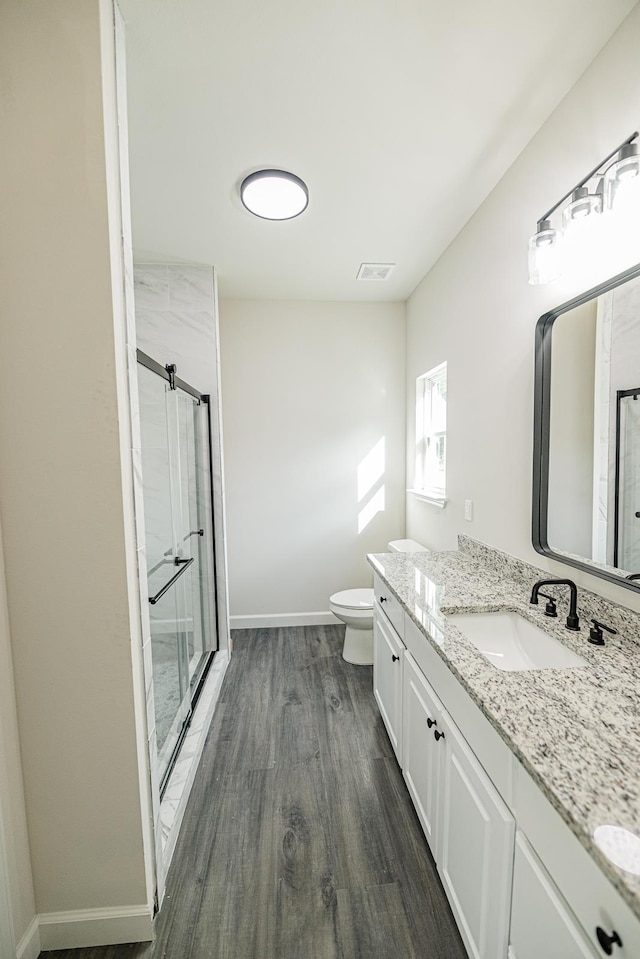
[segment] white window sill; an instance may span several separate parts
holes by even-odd
[[[444,508],[447,502],[447,498],[441,494],[427,490],[409,489],[406,491],[412,494],[422,501],[427,502],[439,508]]]

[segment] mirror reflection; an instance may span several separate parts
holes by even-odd
[[[550,329],[552,351],[549,420],[549,466],[547,538],[550,549],[640,584],[640,277],[635,277],[558,316]]]

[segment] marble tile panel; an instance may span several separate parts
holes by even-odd
[[[202,393],[212,393],[212,374],[215,347],[214,338],[215,332],[213,312],[181,310],[162,311],[138,310],[137,315],[139,348],[162,364],[174,363],[177,368],[177,376]]]
[[[163,870],[167,871],[171,859],[190,792],[205,741],[219,697],[223,678],[230,659],[225,651],[218,651],[208,672],[204,687],[201,693],[178,759],[171,773],[161,804]]]
[[[142,451],[139,449],[132,449],[131,453],[132,459],[135,527],[137,548],[144,546],[146,539],[144,510],[142,498],[143,492],[143,474]]]
[[[200,265],[169,265],[168,269],[170,309],[181,309],[186,308],[191,310],[212,312],[214,301],[214,290],[213,267]]]
[[[143,653],[143,663],[145,683],[145,691],[147,694],[147,702],[148,700],[148,694],[151,688],[153,681],[152,647],[150,638],[143,643],[142,651]]]
[[[169,290],[168,267],[164,265],[150,265],[148,266],[136,266],[134,270],[134,289],[136,318],[142,310],[169,310]]]

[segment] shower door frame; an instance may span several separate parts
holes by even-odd
[[[189,709],[176,740],[171,757],[160,781],[160,799],[165,790],[190,724],[194,708],[200,695],[215,654],[219,649],[219,616],[214,518],[214,496],[211,399],[209,394],[203,394],[176,375],[175,365],[164,366],[138,348],[136,354],[137,361],[140,365],[164,379],[169,384],[170,390],[179,389],[206,406],[207,412],[206,418],[210,506],[211,550],[214,607],[215,637],[215,648],[209,649],[203,657],[203,661],[194,677],[193,686],[190,693]]]
[[[615,468],[614,491],[614,529],[613,562],[614,567],[618,568],[619,548],[620,531],[619,527],[620,519],[621,438],[621,428],[622,412],[621,408],[622,400],[628,397],[632,397],[640,402],[640,387],[632,389],[616,391],[616,408],[615,431],[616,438],[615,447]]]

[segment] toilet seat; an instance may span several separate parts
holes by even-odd
[[[343,590],[333,594],[330,598],[330,604],[343,608],[353,610],[369,611],[373,610],[374,604],[374,591],[370,588],[357,588],[351,589]]]

